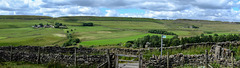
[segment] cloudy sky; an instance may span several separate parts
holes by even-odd
[[[50,16],[54,17],[67,16],[98,16],[131,17],[142,17],[146,18],[167,19],[196,19],[207,20],[228,21],[240,21],[240,0],[0,0],[0,15],[35,15]]]

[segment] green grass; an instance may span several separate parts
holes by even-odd
[[[0,37],[0,39],[4,39],[8,37]]]
[[[45,29],[41,29],[25,28],[14,28],[10,29],[0,29],[0,32],[4,32],[0,34],[2,36],[7,37],[3,39],[0,39],[0,46],[6,46],[13,45],[15,46],[24,45],[41,46],[53,45],[54,42],[56,42],[61,39],[66,38],[64,37],[55,36],[55,34],[64,34],[63,31],[64,30],[58,29],[49,28]]]
[[[138,30],[149,29],[165,29],[168,27],[165,27],[165,25],[157,23],[151,22],[142,22],[128,21],[84,21],[87,22],[91,22],[97,25],[105,26],[108,27],[118,29],[125,29],[125,30],[129,29],[133,29],[137,30],[138,28]]]
[[[84,41],[81,43],[79,44],[82,45],[102,45],[113,44],[117,44],[121,42],[124,43],[128,41],[137,39],[148,35],[157,35],[161,36],[158,34],[154,34],[148,33],[146,34],[142,34],[133,36],[118,38],[110,39],[98,40],[88,41]],[[167,38],[171,38],[174,36],[168,35],[167,34]]]
[[[208,34],[205,32],[212,32],[213,35],[214,33],[221,34],[234,34],[239,33],[240,29],[240,24],[231,24],[222,22],[214,21],[184,20],[157,20],[145,18],[135,18],[113,17],[98,17],[80,16],[68,17],[54,18],[43,16],[25,16],[20,15],[16,16],[0,16],[0,46],[19,45],[29,45],[42,46],[61,45],[67,40],[66,35],[65,36],[67,30],[70,31],[70,29],[74,29],[74,37],[78,38],[82,41],[81,45],[87,45],[85,46],[94,45],[99,45],[114,44],[123,43],[127,41],[137,39],[149,34],[147,31],[153,29],[158,29],[165,30],[167,31],[176,33],[179,37],[186,37],[198,35],[203,34],[201,33]],[[42,29],[34,29],[30,26],[41,23],[45,24],[49,23],[50,24],[54,24],[52,23],[57,22],[62,23],[67,25],[69,29],[54,29],[50,28]],[[94,23],[95,26],[91,27],[84,27],[80,25],[85,22],[90,22]],[[185,28],[188,26],[192,26],[190,25],[194,25],[199,27],[199,29]],[[43,19],[38,19],[40,18],[45,18]]]
[[[21,62],[3,62],[0,64],[0,68],[48,68],[43,65],[37,64],[33,64]]]
[[[14,19],[0,19],[0,29],[6,29],[17,28],[21,28],[30,27],[36,24],[43,23],[43,24],[47,24],[48,23],[44,20],[28,20]]]

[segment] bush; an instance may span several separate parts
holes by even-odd
[[[79,45],[79,48],[84,47],[81,45]]]
[[[61,46],[64,47],[73,45],[77,45],[77,43],[80,43],[80,39],[76,38],[74,38],[76,39],[72,38],[70,39]]]
[[[83,23],[83,26],[93,26],[93,23]]]
[[[125,43],[125,45],[124,46],[129,48],[130,47],[132,46],[132,43]]]
[[[223,35],[216,35],[218,34],[212,35],[206,35],[202,34],[201,36],[185,37],[180,39],[176,34],[174,37],[170,39],[169,38],[163,39],[163,44],[165,44],[165,46],[176,46],[181,44],[192,43],[208,42],[219,42],[234,41],[239,41],[240,39],[240,35],[236,34],[232,35],[233,34]],[[150,45],[147,46],[152,47],[159,47],[161,44],[161,36],[155,35],[149,36],[150,35],[146,36],[142,37],[144,38],[139,38],[133,41],[133,43],[131,43],[131,41],[126,42],[125,46],[128,47],[130,47],[130,44],[133,44],[137,46],[138,47],[145,47],[146,43],[149,42],[150,42]]]
[[[76,43],[80,43],[81,42],[80,39],[76,38],[75,41]]]
[[[45,26],[41,23],[39,24],[41,28],[42,27]]]

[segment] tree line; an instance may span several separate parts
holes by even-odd
[[[202,34],[199,36],[188,37],[178,38],[178,36],[176,35],[172,38],[164,38],[163,41],[163,45],[164,43],[166,47],[171,46],[175,46],[182,45],[188,43],[193,43],[208,42],[219,42],[234,41],[239,41],[240,39],[240,34],[236,34],[220,35],[216,34],[212,35],[206,35]],[[141,47],[145,48],[146,43],[148,42],[151,44],[148,44],[148,47],[160,47],[161,45],[161,36],[155,35],[149,36],[151,35],[147,35],[147,36],[142,37],[144,38],[139,38],[133,41],[127,41],[125,44],[126,47]]]
[[[168,32],[163,30],[149,30],[148,32],[150,33],[159,34],[172,35],[176,35],[176,34],[172,32]]]

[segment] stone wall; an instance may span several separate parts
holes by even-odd
[[[75,54],[75,48],[71,48],[53,47],[48,47],[30,46],[23,46],[13,47],[10,46],[6,47],[0,47],[0,62],[17,61],[22,61],[34,63],[46,64],[50,62],[59,62],[66,65],[71,66],[75,64],[75,57],[74,52]],[[88,48],[76,48],[76,56],[77,54],[76,60],[76,64],[79,65],[83,64],[85,65],[89,65],[98,64],[103,62],[106,61],[106,56],[104,53],[101,55],[92,55],[90,54],[95,54],[100,52],[96,49]]]
[[[231,41],[233,42],[228,41],[226,42],[217,42],[219,43],[213,42],[209,42],[195,43],[190,43],[182,45],[176,46],[167,47],[163,47],[163,50],[174,49],[186,49],[192,47],[201,46],[203,47],[217,45],[223,47],[229,47],[229,45],[234,46],[239,46],[240,44],[240,42],[238,41]],[[160,48],[149,48],[135,49],[129,49],[115,48],[109,48],[110,51],[117,54],[127,54],[136,55],[140,53],[141,52],[149,51],[150,49],[150,51],[155,50],[159,50],[160,52]],[[100,49],[100,51],[104,51],[109,49]]]
[[[64,53],[68,53],[73,54],[75,50],[75,47],[67,48],[55,46],[48,46],[44,47],[36,46],[18,46],[16,47],[12,46],[14,47],[8,46],[4,47],[0,47],[0,50],[6,51],[10,51],[12,47],[13,52],[14,51],[19,51],[23,52],[36,53],[37,53],[39,49],[41,53],[55,53],[53,54],[59,53],[57,54]],[[83,47],[79,48],[76,48],[77,52],[81,54],[88,54],[102,52],[102,51],[97,50],[99,49],[88,48]]]
[[[240,45],[240,41],[228,41],[226,42],[209,42],[195,43],[189,43],[182,45],[177,46],[163,47],[163,50],[168,49],[186,49],[192,47],[201,46],[205,47],[203,46],[210,46],[217,45],[223,47],[229,47],[230,45],[233,46],[239,46]],[[153,49],[157,49],[155,48],[149,48],[150,50]],[[160,49],[159,47],[158,49]]]
[[[38,54],[34,53],[18,52],[12,52],[12,53],[9,51],[4,51],[0,50],[0,62],[15,61],[24,61],[34,63],[41,63],[45,64],[51,62],[58,62],[68,65],[74,65],[75,60],[75,56],[74,55],[70,55],[56,54]],[[106,61],[106,56],[104,55],[80,55],[76,57],[77,61],[76,59],[77,64],[85,64],[89,65],[101,63],[105,61]]]
[[[73,65],[75,61],[75,58],[74,53],[76,48],[77,56],[77,60],[76,63],[79,64],[85,64],[89,65],[96,64],[100,64],[106,62],[107,58],[106,54],[106,50],[110,50],[110,53],[115,53],[110,55],[112,55],[117,54],[137,55],[143,52],[155,49],[161,49],[159,48],[139,49],[124,49],[120,48],[100,49],[87,48],[81,47],[82,48],[77,48],[72,47],[72,48],[55,47],[46,46],[48,47],[30,46],[22,46],[14,47],[8,46],[6,47],[0,47],[0,62],[13,61],[23,61],[35,63],[41,63],[56,62],[60,62],[69,65]],[[194,46],[212,46],[212,48],[209,53],[208,57],[209,59],[208,61],[211,63],[215,61],[220,64],[227,66],[231,65],[231,60],[227,59],[231,57],[231,53],[235,53],[234,52],[228,49],[222,47],[228,47],[229,45],[234,46],[239,46],[240,42],[233,41],[235,42],[223,42],[215,43],[211,42],[203,43],[194,43],[177,46],[169,47],[164,47],[163,50],[168,49],[185,49]],[[204,54],[194,55],[189,55],[177,54],[175,55],[170,55],[169,58],[169,66],[172,67],[179,66],[184,64],[195,65],[203,65],[204,59]],[[162,56],[162,59],[158,56],[153,56],[148,60],[143,60],[143,65],[148,65],[156,67],[165,67],[167,63],[167,56]],[[233,63],[236,67],[240,65],[240,61],[237,61]],[[94,54],[100,54],[98,55],[92,55]]]
[[[234,61],[237,59],[230,59],[232,58],[230,54],[234,52],[230,50],[222,47],[220,46],[215,45],[213,46],[212,47],[212,48],[209,53],[207,62],[212,63],[218,63],[224,66],[232,66],[232,61],[235,63],[233,64],[235,67],[239,67],[240,65],[240,61]],[[169,59],[169,67],[172,67],[181,66],[185,64],[190,65],[199,66],[204,65],[206,59],[205,56],[207,54],[191,55],[185,55],[181,54],[177,54],[175,55],[171,55],[168,57]],[[150,59],[149,61],[146,61],[146,65],[151,66],[158,68],[162,68],[167,67],[167,60],[167,56],[161,56],[163,57],[153,55]]]

